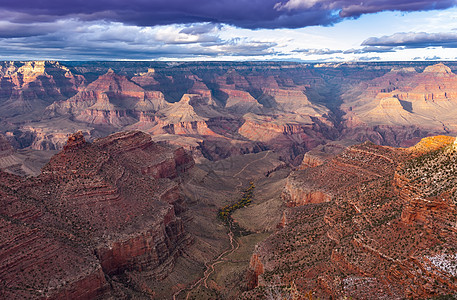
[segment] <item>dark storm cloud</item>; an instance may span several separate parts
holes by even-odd
[[[43,35],[57,31],[55,24],[35,24],[31,25],[25,24],[9,23],[11,22],[0,21],[0,38],[6,38],[27,37]]]
[[[412,32],[406,33],[396,33],[392,35],[388,36],[378,37],[372,37],[365,40],[362,44],[362,46],[371,46],[392,47],[415,48],[437,47],[450,48],[457,48],[457,32],[440,33]]]
[[[455,6],[456,2],[455,0],[423,1],[399,0],[400,1],[392,0],[367,0],[369,1],[364,1],[359,4],[354,4],[353,5],[354,1],[343,1],[347,3],[343,7],[343,8],[340,12],[340,16],[345,17],[355,17],[359,16],[363,14],[380,12],[381,11],[402,11],[406,12],[419,11],[440,9],[444,9]]]
[[[100,19],[144,26],[165,25],[179,23],[183,24],[188,23],[207,22],[232,24],[240,27],[251,28],[266,28],[289,27],[293,28],[313,25],[330,24],[338,20],[327,10],[303,11],[290,13],[276,10],[274,7],[278,0],[158,0],[151,1],[137,0],[126,1],[122,0],[75,0],[71,1],[51,0],[34,1],[30,0],[1,0],[0,9],[15,14],[13,21],[27,23],[38,20],[45,21],[71,17],[89,21]]]
[[[348,17],[357,17],[363,14],[374,13],[384,11],[402,11],[406,12],[430,10],[451,8],[456,5],[456,0],[444,0],[432,1],[424,0],[420,1],[408,0],[367,0],[363,1],[345,0],[330,1],[328,0],[287,0],[289,1],[280,2],[275,5],[276,10],[287,11],[314,10],[331,10],[339,12],[339,16],[343,18]]]
[[[71,21],[60,23],[60,30],[46,35],[6,38],[0,38],[0,59],[28,59],[32,58],[66,60],[118,60],[127,58],[131,60],[157,59],[164,58],[185,58],[189,57],[214,58],[221,56],[249,56],[278,55],[275,49],[276,43],[266,42],[237,38],[223,40],[215,36],[203,33],[203,31],[211,33],[211,30],[201,30],[206,24],[197,24],[195,30],[191,30],[191,26],[185,26],[184,31],[194,33],[198,32],[203,34],[197,35],[183,33],[183,27],[171,25],[157,30],[144,30],[140,27],[134,26],[125,26],[121,24],[90,22],[86,25],[81,22]]]
[[[142,26],[164,25],[178,23],[194,23],[201,22],[224,23],[246,28],[296,28],[314,25],[328,25],[338,22],[347,17],[357,17],[363,14],[389,10],[408,11],[415,11],[437,9],[443,9],[455,6],[457,0],[425,1],[397,0],[367,0],[358,2],[346,0],[339,1],[317,0],[195,0],[155,0],[151,1],[139,0],[74,0],[70,1],[54,0],[1,0],[0,9],[8,12],[15,21],[25,23],[52,20],[71,17],[83,20],[104,20],[120,22]]]

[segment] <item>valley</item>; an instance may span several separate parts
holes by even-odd
[[[457,63],[403,62],[306,64],[281,62],[76,62],[32,61],[24,62],[0,62],[0,247],[0,298],[61,299],[306,299],[425,299],[456,293],[457,259],[456,195],[457,77]]]
[[[320,64],[278,63],[221,63],[99,62],[32,62],[3,62],[0,71],[1,92],[0,130],[15,148],[26,148],[38,150],[58,150],[62,148],[68,135],[80,130],[90,140],[123,130],[139,130],[152,134],[154,141],[175,144],[191,151],[196,159],[218,160],[231,156],[270,150],[280,153],[284,160],[298,166],[302,155],[318,145],[346,139],[362,142],[368,140],[384,145],[400,146],[413,143],[430,134],[455,134],[455,122],[452,117],[455,101],[456,74],[452,73],[455,63],[433,65],[421,62]]]

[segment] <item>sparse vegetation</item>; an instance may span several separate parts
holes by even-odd
[[[401,170],[399,170],[399,174],[407,177],[410,182],[419,186],[422,192],[424,197],[435,197],[440,196],[443,192],[448,192],[451,199],[454,203],[456,202],[457,190],[455,187],[457,182],[457,152],[453,145],[445,146],[447,147],[432,151],[424,155],[417,157],[406,162]]]
[[[243,193],[243,194],[240,200],[235,203],[231,205],[227,205],[222,208],[218,211],[218,217],[225,221],[226,221],[231,214],[237,209],[251,205],[253,193],[255,186],[253,182],[254,181],[250,181],[249,186]]]
[[[252,201],[253,194],[255,187],[254,182],[250,180],[249,186],[243,193],[241,199],[235,203],[230,205],[225,206],[218,211],[218,217],[228,225],[231,229],[235,236],[242,236],[250,234],[251,232],[242,228],[237,222],[236,223],[230,215],[236,210],[250,205]]]

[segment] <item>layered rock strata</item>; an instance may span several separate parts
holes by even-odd
[[[368,143],[350,147],[342,153],[320,165],[293,172],[289,178],[282,198],[296,207],[288,209],[286,225],[265,241],[257,246],[252,258],[248,277],[250,284],[263,287],[246,293],[245,297],[258,296],[261,290],[268,292],[279,289],[284,297],[293,295],[302,297],[335,298],[350,297],[358,299],[381,299],[425,298],[456,292],[457,258],[455,222],[456,213],[455,166],[456,152],[453,146],[454,137],[438,137],[424,139],[418,146],[406,149],[383,147]],[[332,196],[323,199],[322,194]]]
[[[345,123],[347,128],[343,134],[349,138],[353,138],[357,135],[367,137],[376,142],[388,145],[400,145],[401,139],[405,140],[424,135],[424,131],[430,135],[455,132],[456,128],[453,112],[457,107],[457,77],[448,66],[440,63],[435,65],[428,66],[420,73],[410,69],[394,69],[390,72],[380,77],[367,82],[359,83],[357,87],[343,95],[344,102],[341,107],[345,114]],[[388,128],[402,138],[392,135],[388,137],[386,132]],[[375,141],[374,135],[378,135]],[[364,127],[365,133],[361,132]]]
[[[153,143],[148,135],[140,132],[125,132],[112,135],[89,143],[84,140],[84,135],[80,132],[70,137],[63,151],[53,157],[38,177],[27,179],[2,173],[0,189],[2,205],[1,217],[2,225],[1,242],[4,246],[0,256],[2,289],[3,296],[7,298],[51,298],[86,299],[116,297],[125,297],[139,292],[153,296],[150,291],[131,290],[124,286],[113,288],[112,276],[121,276],[126,272],[134,271],[156,281],[165,278],[172,268],[183,247],[189,244],[191,238],[184,230],[182,220],[177,216],[183,208],[178,176],[193,166],[193,159],[182,149],[163,146]]]

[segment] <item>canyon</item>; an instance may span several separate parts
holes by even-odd
[[[381,299],[428,298],[457,293],[455,182],[457,87],[457,63],[409,62],[307,64],[290,62],[75,62],[29,61],[25,62],[0,62],[0,245],[0,298],[61,299],[261,299],[280,298],[303,299]],[[221,209],[241,202],[250,187],[249,204],[231,212],[231,226],[216,217]]]
[[[406,63],[354,63],[336,64],[262,63],[248,62],[244,63],[88,62],[74,62],[32,61],[28,62],[4,62],[0,64],[0,131],[17,149],[60,150],[64,145],[68,135],[80,130],[90,140],[123,130],[139,130],[152,134],[154,141],[178,145],[192,152],[195,159],[219,160],[231,156],[270,150],[280,152],[283,159],[298,166],[304,153],[315,147],[332,141],[349,140],[360,142],[367,140],[383,145],[407,146],[428,135],[455,134],[456,130],[453,115],[455,99],[456,76],[451,70],[457,66],[452,61],[446,64]]]
[[[131,271],[141,271],[145,278],[157,280],[169,273],[177,257],[184,247],[192,243],[191,237],[184,230],[182,221],[179,215],[183,201],[180,191],[179,176],[194,165],[194,161],[183,149],[156,145],[147,134],[133,131],[113,135],[88,143],[80,132],[70,136],[63,150],[52,157],[37,177],[26,178],[1,172],[1,245],[1,296],[5,299],[18,297],[59,299],[64,298],[90,299],[100,297],[125,297],[129,295],[154,293],[141,287],[144,281],[131,279],[130,284],[135,287],[128,289],[116,282],[116,276]]]
[[[456,293],[455,280],[457,261],[455,255],[456,236],[455,225],[455,137],[445,136],[424,138],[417,146],[409,148],[394,148],[376,145],[369,142],[349,147],[323,164],[303,167],[289,175],[282,195],[283,201],[291,207],[285,214],[284,226],[258,245],[251,258],[248,279],[253,290],[245,293],[246,298],[258,297],[266,290],[281,297],[306,297],[325,298],[384,299],[427,298]]]

